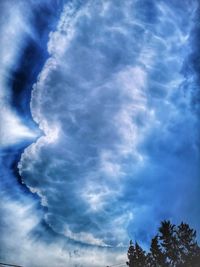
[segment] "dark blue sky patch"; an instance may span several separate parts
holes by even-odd
[[[30,101],[32,86],[34,82],[36,82],[39,73],[44,63],[48,56],[47,47],[48,38],[50,31],[55,30],[56,24],[61,11],[63,7],[63,1],[47,1],[51,3],[47,3],[45,2],[38,5],[33,6],[31,22],[33,33],[34,31],[34,39],[28,36],[26,38],[26,44],[21,53],[20,58],[18,62],[18,67],[14,70],[10,76],[12,80],[9,80],[9,84],[11,85],[12,89],[12,104],[23,118],[31,121],[30,106]]]

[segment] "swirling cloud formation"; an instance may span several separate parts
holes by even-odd
[[[197,5],[196,1],[184,1],[184,5],[178,1],[128,1],[114,1],[87,1],[81,4],[78,0],[66,4],[56,30],[50,33],[48,45],[49,58],[46,62],[32,91],[31,108],[33,118],[38,124],[44,135],[24,151],[19,164],[19,169],[25,183],[32,192],[36,192],[41,197],[41,204],[46,207],[45,221],[54,231],[79,242],[101,246],[109,246],[123,244],[132,236],[144,243],[148,241],[161,219],[171,218],[175,221],[186,220],[200,229],[196,221],[200,209],[193,205],[198,201],[198,178],[199,174],[198,163],[199,158],[198,135],[198,120],[196,112],[192,105],[196,92],[194,88],[197,81],[195,71],[190,65],[191,47],[195,45],[192,36]]]

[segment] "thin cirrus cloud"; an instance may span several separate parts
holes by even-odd
[[[198,133],[196,129],[197,117],[191,108],[193,82],[189,81],[187,75],[181,70],[188,61],[190,50],[193,44],[190,37],[193,27],[193,20],[197,6],[196,1],[190,4],[186,0],[184,8],[177,2],[151,1],[121,1],[117,7],[114,1],[89,1],[81,5],[75,0],[65,6],[56,31],[51,33],[48,45],[49,56],[32,90],[31,109],[33,117],[45,134],[24,151],[18,166],[24,182],[31,190],[40,196],[42,205],[48,208],[45,215],[45,222],[56,232],[80,242],[95,245],[109,246],[126,243],[131,235],[146,244],[161,219],[187,220],[200,229],[197,220],[198,208],[188,212],[198,200],[197,188],[199,171],[197,167],[199,152],[197,145]],[[190,184],[190,190],[185,191]]]

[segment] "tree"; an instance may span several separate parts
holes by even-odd
[[[165,257],[165,261],[168,267],[169,266],[175,266],[176,262],[177,264],[179,260],[179,246],[176,233],[175,225],[173,225],[169,222],[171,221],[163,221],[162,223],[161,221],[161,226],[159,229],[159,236],[160,244],[162,248],[163,256]]]
[[[162,221],[157,235],[152,239],[149,253],[147,253],[141,248],[136,241],[135,246],[131,240],[130,245],[127,255],[129,261],[126,263],[131,267],[200,267],[200,248],[197,242],[196,237],[196,231],[190,228],[188,224],[182,223],[177,226],[170,223],[170,221]]]
[[[134,246],[132,241],[131,239],[130,244],[130,246],[127,254],[129,261],[127,264],[131,267],[143,267],[145,266],[147,257],[146,258],[145,251],[138,245],[137,241]]]
[[[176,232],[178,241],[179,243],[180,263],[180,267],[181,266],[195,267],[200,265],[200,249],[197,243],[196,238],[196,231],[190,228],[188,224],[181,223],[177,228]]]
[[[158,235],[157,235],[152,239],[151,243],[150,252],[148,255],[149,261],[149,266],[168,266],[165,256],[162,251],[160,244],[159,245]]]
[[[131,266],[129,267],[134,267],[134,255],[135,249],[132,241],[131,239],[129,248],[127,254],[127,255],[129,262],[127,262],[127,265]]]

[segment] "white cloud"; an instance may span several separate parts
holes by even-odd
[[[66,225],[66,229],[65,227],[63,234],[67,237],[73,240],[78,241],[83,243],[92,245],[97,246],[109,247],[110,246],[106,244],[101,240],[96,238],[90,233],[83,232],[73,233]]]
[[[38,133],[32,130],[23,124],[20,119],[16,114],[15,112],[8,108],[4,106],[1,106],[0,123],[1,123],[0,134],[0,145],[1,147],[5,147],[19,143],[21,141],[28,140],[32,140],[36,138],[38,134]]]
[[[160,13],[155,11],[153,18],[158,21],[149,25],[145,24],[146,10],[142,9],[144,13],[140,14],[141,8],[139,0],[116,10],[115,3],[111,1],[108,6],[100,3],[97,11],[95,2],[77,9],[72,4],[66,5],[57,29],[50,37],[48,48],[51,55],[40,74],[32,92],[31,109],[33,117],[45,134],[24,151],[19,164],[19,168],[25,184],[41,197],[43,205],[48,205],[45,220],[55,232],[86,243],[102,245],[119,244],[128,241],[128,228],[135,223],[138,233],[143,219],[148,220],[138,207],[139,212],[134,217],[131,211],[137,206],[144,207],[143,202],[151,200],[151,204],[161,213],[157,195],[162,199],[166,195],[158,189],[166,184],[161,178],[170,167],[172,158],[179,164],[180,177],[182,173],[182,164],[173,149],[168,145],[179,136],[178,124],[182,122],[180,102],[183,96],[180,86],[185,78],[181,72],[183,57],[187,57],[187,42],[182,43],[183,35],[177,34],[177,27],[182,31],[178,21],[174,21],[173,32],[163,34],[167,28],[166,21],[160,18]],[[186,106],[185,110],[189,117],[193,116]],[[183,133],[181,146],[187,142]],[[127,22],[127,13],[133,16]],[[130,8],[139,13],[130,13]],[[167,184],[169,191],[174,186]],[[156,211],[147,205],[147,210]],[[158,7],[152,1],[152,7]],[[171,173],[169,180],[175,177]],[[166,203],[166,214],[168,214],[168,207]],[[180,51],[179,41],[182,42]],[[187,33],[191,32],[189,26]],[[169,160],[169,154],[173,156]]]

